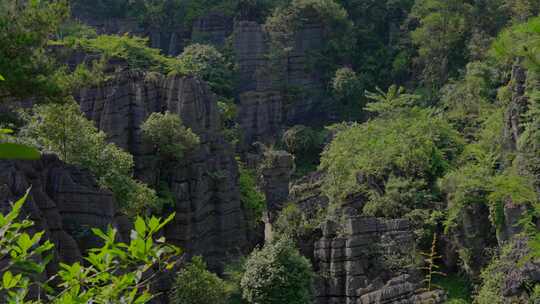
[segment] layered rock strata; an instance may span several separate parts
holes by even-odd
[[[225,140],[221,133],[221,124],[215,96],[205,83],[195,78],[190,78],[151,76],[138,73],[125,72],[104,85],[81,91],[77,97],[83,112],[96,123],[97,127],[108,135],[108,139],[134,155],[136,166],[136,177],[152,185],[156,183],[157,175],[156,161],[152,147],[143,141],[140,126],[151,113],[168,111],[179,115],[186,126],[199,136],[201,144],[194,150],[186,154],[184,159],[169,165],[166,175],[160,177],[174,198],[174,206],[171,211],[176,211],[176,217],[172,225],[167,226],[166,238],[191,253],[204,255],[210,267],[219,270],[228,256],[236,256],[247,247],[247,222],[239,199],[238,180],[238,169],[233,149]]]

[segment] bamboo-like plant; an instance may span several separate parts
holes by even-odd
[[[421,281],[426,287],[420,289],[420,291],[430,291],[434,289],[440,289],[441,287],[433,283],[433,278],[435,275],[446,276],[446,274],[437,270],[441,267],[436,264],[436,259],[437,260],[443,257],[437,254],[436,246],[437,240],[437,233],[434,233],[433,236],[432,244],[431,248],[429,252],[419,252],[424,257],[424,261],[425,265],[419,268],[426,272],[425,278]]]

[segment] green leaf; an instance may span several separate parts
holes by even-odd
[[[4,290],[5,289],[10,289],[13,287],[12,282],[13,276],[11,272],[10,271],[6,271],[3,276],[2,281]]]
[[[5,81],[5,79],[0,73],[0,81]]]
[[[14,143],[0,143],[0,159],[5,160],[40,160],[40,154],[38,150],[32,147],[20,144]]]
[[[137,217],[136,221],[135,222],[135,229],[138,234],[142,237],[144,237],[146,232],[146,226],[145,222],[141,217]]]
[[[3,128],[5,129],[0,129],[0,134],[12,134],[14,131],[11,129]]]

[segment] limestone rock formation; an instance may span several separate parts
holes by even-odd
[[[362,206],[361,198],[350,199],[349,204],[338,211],[335,220],[324,220],[321,231],[298,241],[302,253],[310,258],[318,275],[316,282],[316,304],[343,304],[422,303],[444,303],[446,296],[442,290],[422,291],[420,272],[414,266],[414,251],[415,243],[413,230],[408,220],[402,219],[383,219],[361,216],[355,210]],[[296,204],[309,217],[315,217],[318,209],[328,205],[329,199],[321,192],[321,183],[324,176],[324,172],[314,172],[293,183],[290,189],[289,201]],[[310,248],[312,253],[307,252]]]
[[[288,125],[314,123],[329,115],[328,104],[320,93],[323,84],[318,74],[310,72],[309,66],[309,52],[322,46],[322,26],[316,22],[306,22],[303,28],[295,34],[292,48],[283,63],[277,65],[269,59],[270,46],[267,34],[262,26],[254,21],[240,21],[235,23],[232,37],[234,54],[239,71],[239,86],[241,111],[238,115],[239,124],[247,130],[246,138],[247,146],[255,140],[262,141],[273,141],[280,135],[274,131]],[[288,89],[283,89],[285,83]]]
[[[358,303],[363,304],[396,303],[443,303],[445,299],[444,293],[440,291],[421,292],[418,278],[414,272],[410,273],[402,266],[412,264],[414,258],[411,254],[414,244],[413,234],[407,220],[386,220],[354,216],[345,219],[345,231],[340,234],[336,230],[336,225],[328,222],[323,230],[323,236],[315,245],[315,262],[319,270],[319,279],[317,291],[317,303]]]
[[[281,96],[279,92],[273,91],[260,92],[254,91],[250,91],[240,95],[238,118],[238,122],[242,131],[242,147],[245,151],[251,144],[258,141],[263,142],[268,142],[274,140],[281,133],[281,129],[283,125],[283,104]]]
[[[168,240],[184,248],[190,253],[204,255],[210,267],[219,270],[228,255],[237,255],[247,247],[247,222],[239,199],[238,180],[238,169],[232,147],[226,142],[221,133],[221,124],[215,96],[204,82],[192,77],[171,77],[167,78],[157,75],[152,76],[131,72],[126,72],[101,86],[82,90],[77,97],[82,110],[88,118],[94,120],[98,128],[107,134],[109,140],[134,155],[136,165],[135,173],[138,178],[152,185],[156,182],[156,162],[152,147],[143,141],[140,126],[152,112],[170,111],[179,115],[186,126],[199,136],[201,144],[193,151],[186,154],[184,159],[169,166],[169,171],[165,177],[166,185],[174,198],[175,222],[167,227],[166,236]]]
[[[498,268],[496,271],[502,274],[502,284],[501,288],[503,299],[503,303],[532,303],[527,291],[528,285],[532,282],[540,282],[540,263],[525,258],[530,253],[530,249],[527,243],[528,242],[527,238],[521,237],[516,237],[511,244],[509,253],[503,256]]]
[[[227,38],[231,34],[233,21],[231,17],[223,13],[215,12],[211,12],[196,19],[193,24],[191,38],[192,42],[210,44],[221,47],[225,44]]]
[[[0,211],[7,211],[10,202],[22,197],[27,189],[31,187],[30,195],[24,207],[24,211],[35,224],[35,231],[45,231],[45,237],[55,244],[55,260],[48,265],[46,276],[50,277],[56,273],[59,261],[69,263],[81,261],[83,251],[99,244],[97,239],[89,229],[94,227],[105,229],[110,225],[117,227],[115,216],[115,202],[111,193],[99,187],[90,172],[62,163],[55,154],[43,154],[39,161],[0,161]]]

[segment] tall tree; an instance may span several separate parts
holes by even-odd
[[[69,14],[68,2],[63,0],[26,1],[19,0],[0,0],[0,69],[4,75],[6,80],[0,83],[0,97],[8,97],[53,96],[61,92],[61,87],[51,75],[55,74],[56,69],[54,59],[47,52],[47,43],[53,34],[57,32],[60,24],[68,18]]]
[[[412,42],[418,47],[418,62],[422,69],[421,79],[425,85],[434,90],[439,89],[449,77],[450,67],[454,68],[460,66],[455,64],[463,60],[464,55],[462,50],[462,46],[467,28],[467,17],[471,11],[471,6],[463,0],[417,0],[414,5],[410,15],[419,24],[411,34]]]

